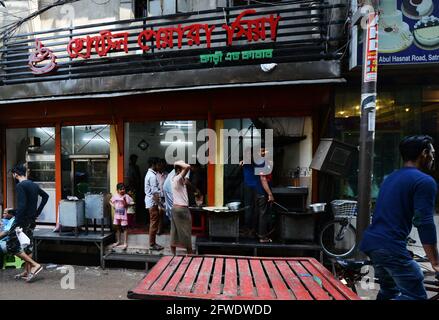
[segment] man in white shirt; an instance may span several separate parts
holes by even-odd
[[[158,158],[150,158],[148,162],[149,164],[149,168],[145,177],[145,206],[148,210],[150,219],[149,236],[150,250],[162,250],[164,248],[156,243],[156,236],[158,231],[159,223],[160,219],[158,206],[160,199],[160,190],[159,183],[157,177],[157,171]]]
[[[171,241],[170,245],[172,254],[176,255],[176,247],[181,247],[186,248],[188,254],[192,254],[192,248],[191,235],[192,223],[191,214],[189,210],[189,204],[187,188],[188,181],[186,178],[191,166],[182,161],[178,161],[174,163],[175,175],[172,179],[171,184],[173,199],[173,204],[171,222]]]

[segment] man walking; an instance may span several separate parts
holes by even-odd
[[[159,211],[158,207],[160,199],[160,190],[158,181],[157,176],[157,172],[158,158],[150,158],[148,162],[149,164],[149,168],[145,177],[145,206],[148,210],[150,219],[149,236],[150,250],[154,250],[159,251],[165,249],[156,243],[156,237],[158,230],[160,219]]]
[[[437,184],[432,177],[422,172],[431,169],[434,161],[434,151],[432,138],[428,136],[411,136],[402,140],[399,147],[404,166],[387,177],[382,184],[377,201],[372,223],[365,232],[359,249],[364,252],[371,258],[376,276],[380,285],[380,290],[377,297],[378,300],[414,300],[427,299],[427,294],[423,282],[423,274],[418,264],[414,261],[406,247],[408,238],[413,225],[417,228],[423,247],[434,270],[439,273],[439,257],[437,247],[437,239],[434,221],[435,201],[437,190]]]
[[[6,243],[6,248],[8,253],[13,254],[25,261],[25,271],[16,277],[24,279],[28,282],[32,281],[38,273],[42,271],[42,266],[32,259],[33,231],[35,227],[35,221],[42,211],[49,198],[48,194],[42,190],[38,185],[27,179],[26,174],[26,167],[23,165],[16,165],[11,171],[13,178],[19,183],[16,185],[17,201],[17,209],[15,210],[15,220],[10,230],[6,235],[8,239]],[[18,239],[16,228],[21,228],[23,233],[31,240],[30,245],[23,249]],[[43,199],[37,209],[38,199],[39,195]]]

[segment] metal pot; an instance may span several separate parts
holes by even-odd
[[[227,204],[226,205],[229,210],[239,210],[241,206],[241,202],[237,201],[233,202],[231,202]]]
[[[312,204],[311,203],[310,208],[312,208],[313,212],[316,213],[320,213],[325,211],[325,209],[326,203],[314,203],[316,204]]]

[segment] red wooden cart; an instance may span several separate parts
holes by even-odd
[[[314,258],[270,258],[226,256],[165,256],[157,263],[135,289],[128,293],[128,297],[134,299],[170,299],[249,300],[359,300],[360,298],[338,280]]]

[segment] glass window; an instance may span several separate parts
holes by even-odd
[[[84,126],[70,126],[62,127],[61,136],[62,134],[62,153],[65,155],[86,155],[109,154],[110,150],[110,125],[86,125]]]
[[[110,125],[84,125],[80,126],[67,126],[61,128],[62,170],[62,199],[72,195],[83,198],[86,193],[105,193],[109,191],[109,170],[110,138]]]
[[[149,158],[154,157],[161,159],[165,159],[167,164],[163,171],[170,172],[173,170],[173,160],[167,157],[175,157],[175,160],[180,159],[195,165],[197,161],[197,152],[203,144],[204,146],[206,141],[198,141],[197,136],[201,130],[207,128],[207,122],[203,120],[194,121],[190,120],[177,120],[173,121],[162,121],[135,123],[125,123],[125,181],[132,190],[135,190],[136,196],[141,199],[139,203],[143,203],[144,193],[144,178],[148,168],[148,162]],[[207,170],[205,165],[197,165],[191,174],[190,179],[200,190],[206,200],[207,188]],[[141,206],[135,209],[139,220],[142,215],[141,211],[145,209]],[[189,195],[190,204],[194,204],[195,200],[191,192]],[[133,157],[137,159],[134,165],[130,161]]]
[[[55,127],[40,127],[36,128],[28,128],[6,129],[6,166],[8,171],[18,163],[26,164],[28,171],[28,178],[36,183],[49,194],[49,200],[38,220],[40,222],[55,223],[55,164]],[[7,203],[9,207],[16,207],[16,202],[15,183],[11,175],[7,174]]]
[[[439,100],[424,101],[422,87],[408,86],[406,87],[388,88],[378,91],[377,104],[376,129],[373,172],[372,196],[373,200],[378,196],[379,188],[386,176],[390,174],[401,166],[401,161],[399,153],[399,142],[406,135],[427,134],[433,137],[436,144],[439,140],[439,124],[437,120],[439,115]],[[360,110],[360,91],[352,90],[338,91],[336,98],[335,123],[336,138],[353,145],[357,146],[359,142]],[[349,176],[339,180],[337,193],[339,197],[357,197],[357,182],[358,160],[355,160]],[[439,173],[437,169],[431,174],[438,180]]]

